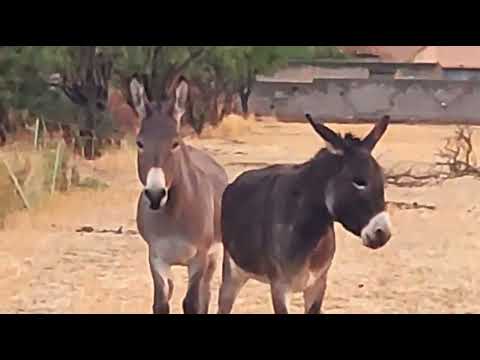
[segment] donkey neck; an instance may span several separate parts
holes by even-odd
[[[304,187],[307,192],[312,191],[318,193],[319,190],[324,191],[329,181],[342,170],[342,157],[331,153],[327,149],[322,149],[310,160],[301,165],[302,170],[300,173],[303,182],[308,186]]]
[[[295,230],[295,246],[298,257],[302,259],[316,249],[320,241],[329,230],[335,220],[327,208],[325,192],[328,184],[342,168],[342,161],[340,157],[322,150],[312,159],[304,163],[295,166],[295,173],[286,186],[293,190],[288,192],[290,201],[289,205],[288,216]]]
[[[170,203],[170,213],[176,213],[181,212],[182,208],[193,203],[192,201],[195,191],[194,186],[195,188],[196,180],[192,162],[188,152],[187,146],[182,142],[179,150],[180,152],[175,164],[176,174],[171,186],[172,201]]]
[[[296,185],[297,192],[304,200],[304,204],[310,210],[306,213],[312,213],[321,214],[327,223],[334,222],[333,216],[328,210],[326,203],[326,190],[329,183],[342,169],[342,158],[329,152],[325,149],[319,152],[313,158],[299,166],[299,172],[296,180],[297,186]]]

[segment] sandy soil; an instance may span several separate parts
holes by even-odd
[[[56,196],[42,207],[33,211],[16,213],[8,217],[5,231],[0,232],[0,313],[150,313],[152,286],[147,263],[146,247],[139,235],[124,232],[135,229],[135,205],[139,190],[136,174],[134,150],[108,154],[93,165],[84,165],[85,169],[110,182],[110,188],[101,192],[85,191]],[[469,177],[437,185],[414,189],[387,187],[387,199],[393,201],[417,202],[436,206],[436,210],[406,210],[392,209],[393,237],[388,246],[376,251],[362,247],[359,240],[337,226],[338,249],[330,274],[324,308],[325,313],[480,313],[480,280],[479,271],[480,245],[477,235],[480,231],[480,182]],[[189,142],[207,150],[227,168],[231,180],[246,169],[278,162],[297,162],[307,160],[323,144],[307,124],[282,124],[268,121],[251,125],[247,131],[235,133],[235,140],[228,134],[221,138],[194,139]],[[391,166],[398,162],[431,162],[444,137],[453,133],[450,127],[392,125],[374,152],[382,165]],[[251,280],[241,292],[234,307],[234,313],[272,313],[268,286]],[[186,289],[186,269],[174,268],[175,291],[171,306],[174,313],[181,313],[181,301]],[[100,229],[116,229],[123,225],[124,233],[120,235],[111,233],[76,233],[76,228],[87,225]],[[359,135],[367,132],[370,126],[337,125],[333,128],[343,131],[349,130]],[[292,313],[301,313],[303,309],[302,297],[299,293],[292,298],[290,309]],[[219,270],[213,284],[211,312],[216,312],[219,280]]]

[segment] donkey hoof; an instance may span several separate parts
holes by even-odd
[[[183,305],[183,308],[184,314],[198,314],[199,312],[199,308],[198,303],[189,298],[185,298],[182,305]]]
[[[153,314],[169,314],[169,304],[167,303],[164,304],[156,305],[153,306]]]

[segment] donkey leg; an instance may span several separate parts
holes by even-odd
[[[155,314],[168,314],[170,311],[169,305],[169,301],[172,295],[173,291],[173,283],[169,277],[170,267],[168,264],[159,257],[155,255],[153,251],[149,251],[149,261],[154,287],[153,312]]]
[[[288,300],[287,296],[288,288],[285,283],[281,281],[276,280],[271,282],[270,287],[271,285],[271,293],[273,306],[275,314],[288,314]]]
[[[218,257],[218,253],[213,253],[208,255],[207,265],[205,273],[203,278],[202,289],[202,298],[203,308],[202,313],[207,314],[209,310],[210,301],[211,297],[211,282],[214,274],[217,267]]]
[[[236,266],[226,250],[224,250],[224,254],[222,270],[222,282],[219,294],[219,299],[218,314],[228,314],[231,312],[235,299],[242,288],[248,280],[248,276],[240,269]]]
[[[203,285],[203,279],[207,269],[207,255],[203,252],[197,254],[190,262],[188,265],[188,275],[189,279],[188,284],[188,289],[185,297],[183,301],[183,310],[185,314],[196,314],[201,313],[204,307],[202,295]]]
[[[304,290],[303,295],[304,298],[305,314],[320,314],[326,289],[327,275],[328,274],[324,274],[315,281],[311,286]]]

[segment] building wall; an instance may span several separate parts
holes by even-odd
[[[382,62],[378,60],[370,61],[363,59],[352,61],[315,61],[309,62],[297,61],[293,61],[286,67],[277,71],[275,74],[266,76],[257,76],[257,80],[263,82],[311,82],[315,79],[366,79],[374,77],[395,78],[442,79],[442,73],[441,68],[435,63],[428,64],[418,63],[402,63]]]
[[[480,80],[480,70],[476,69],[443,69],[442,72],[442,76],[444,79],[451,80],[461,80],[465,81],[472,80]]]
[[[285,82],[277,83],[257,82],[250,97],[249,106],[251,111],[262,116],[274,115],[284,120],[305,121],[304,112],[310,112],[314,117],[340,121],[374,120],[386,114],[390,115],[393,120],[411,122],[421,121],[430,122],[451,122],[456,121],[480,123],[480,81],[416,80],[388,79],[317,79],[310,83],[299,83]]]
[[[301,64],[297,65],[295,64],[280,70],[271,76],[257,76],[257,80],[261,81],[300,82],[311,82],[317,78],[369,78],[369,72],[368,68],[360,66],[341,66],[335,67]]]
[[[433,65],[430,67],[421,67],[415,66],[403,67],[398,69],[395,74],[395,79],[425,79],[440,80],[443,78],[443,74],[442,70],[440,66]]]

